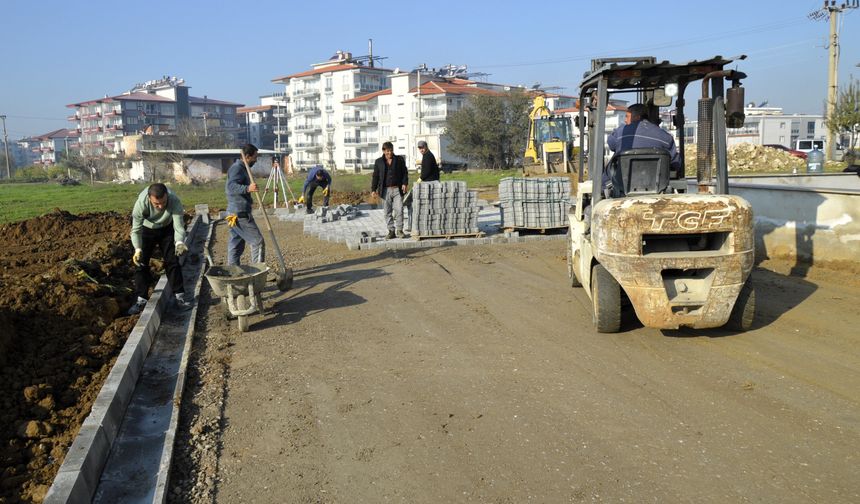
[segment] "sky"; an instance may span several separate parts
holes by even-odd
[[[746,101],[782,107],[789,113],[823,114],[828,69],[828,22],[811,20],[806,15],[821,8],[822,0],[645,1],[641,0],[534,2],[448,0],[391,2],[247,0],[241,2],[184,0],[110,1],[3,0],[0,4],[0,114],[6,114],[9,141],[69,126],[67,104],[125,92],[136,83],[169,75],[184,78],[192,94],[257,106],[260,97],[279,89],[270,79],[309,69],[311,64],[327,60],[338,50],[367,55],[368,39],[373,39],[374,55],[386,57],[381,66],[409,71],[423,63],[431,67],[467,64],[471,71],[488,73],[487,82],[532,86],[562,86],[560,92],[574,95],[593,57],[651,56],[674,63],[720,56],[748,55],[734,67],[746,73]],[[860,75],[860,9],[840,15],[840,84]],[[695,115],[695,97],[688,95],[687,117]]]

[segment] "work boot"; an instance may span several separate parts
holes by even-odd
[[[136,302],[131,306],[127,312],[128,315],[133,315],[138,314],[143,311],[147,302],[146,298],[138,297]]]
[[[306,214],[312,214],[314,213],[314,209],[310,207],[306,207]]]
[[[386,239],[394,239],[395,237],[395,231],[393,230],[389,230],[387,236],[386,234]]]
[[[402,230],[397,230],[396,235],[397,238],[404,239],[406,238],[406,236]]]
[[[187,310],[192,308],[193,304],[190,300],[186,299],[185,293],[175,293],[175,302],[177,307],[181,310]]]

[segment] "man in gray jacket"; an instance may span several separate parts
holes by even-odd
[[[252,201],[251,194],[258,191],[257,183],[251,183],[243,161],[239,158],[228,170],[227,179],[225,188],[228,204],[227,211],[229,215],[227,219],[230,229],[227,265],[238,265],[245,248],[246,241],[251,247],[251,263],[265,262],[265,246],[263,237],[252,215]],[[249,167],[254,165],[258,156],[258,148],[251,144],[247,144],[242,147],[242,153]]]
[[[155,183],[140,193],[133,208],[132,216],[131,240],[135,250],[133,261],[136,267],[134,279],[137,300],[127,312],[131,315],[139,313],[146,305],[149,285],[152,279],[149,262],[156,245],[161,249],[166,273],[176,300],[177,306],[185,310],[192,306],[190,301],[185,298],[184,280],[177,257],[186,253],[188,249],[185,243],[184,212],[181,200],[162,183]]]

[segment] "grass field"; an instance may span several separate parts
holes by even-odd
[[[15,222],[44,214],[58,208],[75,214],[87,212],[107,211],[130,212],[136,197],[145,188],[147,184],[120,184],[98,183],[94,185],[64,186],[54,183],[11,183],[0,185],[0,223]],[[194,204],[207,203],[212,208],[227,208],[223,180],[204,185],[176,185],[172,186],[181,199],[186,209],[193,208]],[[452,174],[443,174],[442,180],[463,180],[471,188],[496,187],[501,178],[515,175],[517,170],[493,171],[456,172]],[[333,179],[333,191],[369,192],[371,183],[369,174],[334,174]],[[293,177],[287,180],[297,198],[301,193],[304,177]],[[257,181],[262,189],[265,185],[265,178]],[[417,176],[410,172],[410,178],[414,181]],[[267,202],[272,201],[269,195]]]

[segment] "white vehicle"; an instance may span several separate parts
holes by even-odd
[[[804,139],[802,140],[796,140],[795,149],[808,154],[808,153],[817,148],[819,151],[824,151],[825,140]],[[833,153],[833,161],[842,161],[844,158],[844,150],[841,145],[837,143]]]

